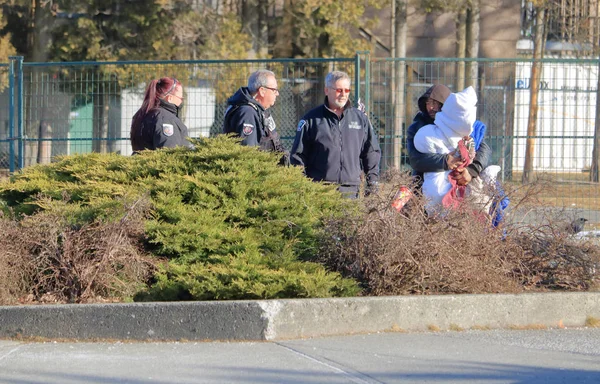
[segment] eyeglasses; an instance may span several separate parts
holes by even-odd
[[[340,88],[336,88],[335,91],[338,94],[343,94],[341,93],[349,94],[351,90],[349,89]]]
[[[276,94],[279,94],[279,90],[276,88],[269,87],[265,86],[262,86],[262,88],[264,88],[268,89],[272,91]]]

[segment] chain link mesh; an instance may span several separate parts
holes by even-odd
[[[596,87],[598,83],[598,60],[544,59],[542,67],[536,136],[527,136],[531,60],[511,59],[372,59],[367,53],[344,59],[148,62],[94,63],[23,63],[22,84],[22,89],[9,89],[9,65],[0,64],[0,169],[8,174],[12,152],[14,161],[21,147],[23,155],[16,167],[50,162],[55,156],[96,151],[130,154],[129,130],[132,116],[141,105],[145,86],[151,79],[168,76],[177,78],[184,86],[184,106],[181,116],[192,137],[214,136],[221,133],[227,99],[241,86],[246,86],[248,76],[255,70],[265,67],[276,74],[280,93],[272,112],[284,145],[288,150],[292,146],[297,124],[303,114],[323,102],[324,76],[332,70],[343,70],[350,75],[379,137],[382,150],[382,169],[394,167],[409,169],[405,145],[406,131],[418,110],[417,100],[432,84],[445,84],[455,92],[473,84],[478,94],[478,118],[487,125],[486,141],[492,148],[492,163],[502,166],[502,180],[509,182],[519,182],[522,176],[528,139],[535,141],[533,170],[567,186],[567,192],[552,197],[564,205],[582,204],[600,207],[600,193],[597,184],[589,182],[596,117]],[[17,95],[20,90],[23,99],[22,134],[17,131],[18,111],[9,108],[9,94]],[[11,112],[14,120],[12,139],[9,124]]]

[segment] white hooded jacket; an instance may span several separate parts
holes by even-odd
[[[414,138],[415,148],[420,152],[424,153],[447,154],[455,150],[462,137],[470,135],[473,129],[473,125],[476,119],[476,112],[477,96],[473,87],[469,87],[462,91],[450,94],[443,106],[441,111],[436,114],[434,124],[427,125],[418,130]],[[448,179],[449,171],[443,172],[425,172],[422,191],[427,201],[426,207],[427,213],[432,214],[441,207],[442,198],[450,191],[451,185]]]

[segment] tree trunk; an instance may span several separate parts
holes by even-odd
[[[600,71],[599,73],[596,88],[596,103],[595,120],[595,124],[593,146],[592,156],[590,170],[590,182],[599,182],[600,166]],[[599,71],[600,69],[600,62],[599,64]]]
[[[600,180],[600,71],[598,75],[596,87],[596,105],[595,118],[594,135],[592,157],[590,165],[590,172],[589,181],[598,183]],[[600,2],[597,2],[595,15],[590,15],[595,17],[596,23],[594,26],[594,35],[593,39],[594,43],[594,52],[596,55],[600,55],[600,25],[597,24],[598,20],[598,16],[600,16]],[[600,70],[600,60],[597,68]]]
[[[92,147],[94,152],[107,153],[108,126],[109,108],[108,91],[105,86],[105,82],[99,82],[99,93],[98,97],[94,98],[93,119],[93,135],[94,139]],[[101,72],[97,78],[101,79]]]
[[[251,52],[249,52],[248,58],[259,58],[266,57],[268,52],[268,31],[267,20],[268,4],[269,0],[242,0],[241,7],[241,19],[244,31],[251,37],[252,43],[252,47]]]
[[[528,121],[525,158],[522,180],[523,183],[531,183],[534,179],[534,172],[533,167],[535,148],[535,141],[538,107],[538,99],[542,69],[542,64],[540,61],[543,57],[543,47],[545,43],[544,36],[545,32],[544,28],[545,24],[546,10],[541,6],[536,9],[536,18],[533,61],[531,70],[530,89],[530,103]]]
[[[47,164],[51,162],[52,146],[52,141],[46,140],[40,140],[38,147],[37,163],[42,164]],[[39,129],[39,135],[40,139],[52,139],[52,129],[49,123],[45,121],[41,121]]]
[[[456,67],[455,80],[456,78],[456,91],[462,91],[465,86],[465,62],[464,60],[466,52],[466,10],[463,9],[458,12],[456,22],[456,50],[455,55],[458,60]]]
[[[480,0],[472,0],[471,7],[467,15],[467,34],[466,57],[471,58],[478,58],[479,53],[480,33]],[[477,91],[478,83],[478,63],[475,61],[469,61],[467,64],[466,76],[467,78],[466,85],[472,85]]]
[[[406,65],[404,61],[394,61],[394,85],[393,89],[394,101],[394,115],[393,154],[393,166],[400,170],[403,144],[402,139],[404,135],[405,97],[404,93],[406,81],[405,77],[406,71]],[[407,4],[406,0],[395,0],[395,28],[394,26],[395,35],[393,35],[396,58],[406,58],[407,13]]]
[[[35,62],[47,62],[49,53],[48,51],[51,41],[50,37],[54,21],[54,18],[51,13],[50,4],[51,2],[39,0],[32,0],[32,6],[34,7],[32,11],[33,13],[32,17],[33,21],[31,27],[30,43],[32,48],[30,52],[29,60]]]
[[[269,29],[268,18],[269,0],[258,0],[258,7],[257,11],[258,13],[256,46],[256,50],[258,57],[263,58],[268,58],[269,48],[269,38],[268,33]]]
[[[296,4],[291,0],[284,0],[282,7],[285,11],[281,17],[281,23],[278,27],[273,29],[275,36],[273,50],[273,57],[294,57],[298,54],[296,46],[298,37],[297,34],[296,18],[294,17]]]
[[[49,57],[50,37],[54,22],[54,18],[51,12],[51,2],[40,0],[31,0],[31,5],[29,18],[30,22],[27,31],[27,40],[28,50],[25,56],[25,61],[36,62],[47,62]],[[40,138],[40,126],[44,121],[53,121],[52,110],[48,107],[51,102],[47,94],[39,92],[40,88],[45,90],[49,86],[47,77],[43,75],[45,70],[39,67],[32,67],[25,79],[31,79],[24,81],[24,100],[25,106],[37,106],[37,114],[29,117],[24,124],[24,133],[30,138]],[[24,165],[29,166],[35,164],[38,160],[40,147],[44,147],[44,141],[32,141],[25,142],[24,149]],[[48,141],[45,144],[48,145],[52,142]]]

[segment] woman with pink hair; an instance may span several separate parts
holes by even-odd
[[[174,78],[164,77],[164,78],[152,80],[146,89],[143,102],[141,108],[134,114],[131,127],[130,138],[134,153],[145,149],[153,150],[165,147],[174,147],[178,146],[193,147],[188,140],[188,129],[179,117],[183,102],[183,89],[181,83]]]

